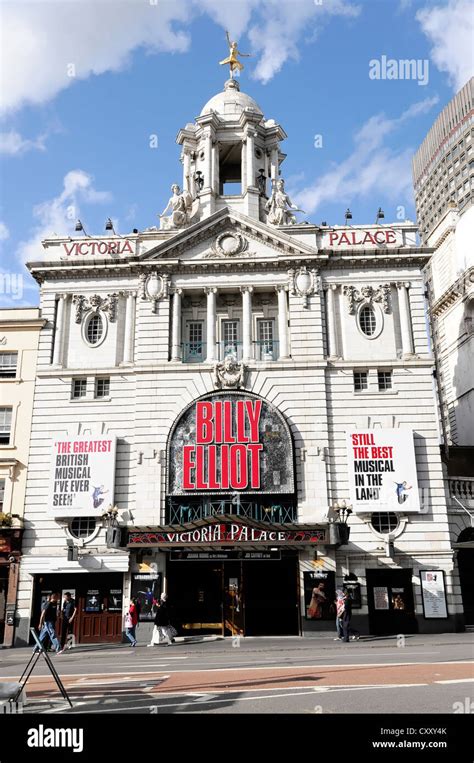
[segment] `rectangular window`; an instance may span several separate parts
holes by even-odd
[[[378,371],[378,387],[379,391],[383,391],[392,389],[392,371]]]
[[[106,398],[110,396],[110,378],[106,377],[102,378],[97,378],[95,381],[95,398]]]
[[[239,320],[222,320],[222,355],[224,358],[230,355],[232,355],[239,359],[240,359],[239,347],[240,349],[239,340]]]
[[[11,431],[12,415],[12,407],[0,407],[0,444],[6,445],[10,444]]]
[[[16,376],[17,369],[18,353],[0,353],[0,379],[11,378],[15,378]]]
[[[4,479],[0,479],[0,512],[3,511],[5,495],[5,481]]]
[[[185,343],[183,357],[184,362],[202,362],[204,355],[203,328],[203,321],[190,321],[187,325],[187,335],[188,341]]]
[[[263,360],[275,360],[275,342],[274,338],[275,330],[274,332],[275,321],[272,319],[259,319],[257,322],[258,346],[258,359]]]
[[[357,391],[363,391],[368,389],[368,371],[360,371],[358,372],[354,372],[353,377],[354,375],[354,389],[357,393]]]
[[[80,379],[72,379],[72,391],[71,393],[72,399],[78,399],[86,397],[87,389],[87,378],[82,378]]]

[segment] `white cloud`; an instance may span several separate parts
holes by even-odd
[[[453,88],[457,91],[467,82],[474,72],[473,42],[474,38],[474,12],[472,0],[449,0],[446,4],[426,7],[415,15],[421,26],[422,30],[432,43],[431,56],[432,60],[438,69],[447,72]]]
[[[45,142],[47,135],[43,134],[34,140],[28,139],[24,139],[16,130],[10,130],[10,131],[0,133],[0,154],[11,156],[16,156],[21,155],[31,150],[46,150]]]
[[[37,225],[29,239],[20,243],[16,253],[19,260],[24,263],[48,258],[48,253],[41,247],[41,241],[53,235],[69,235],[73,233],[76,219],[80,217],[81,204],[90,204],[105,203],[112,200],[110,192],[98,191],[93,187],[93,178],[82,170],[72,170],[65,175],[63,182],[63,189],[59,195],[36,206],[33,211],[34,216],[38,221]]]
[[[10,234],[9,230],[5,223],[4,224],[1,220],[0,223],[0,241],[3,241],[9,238]]]
[[[313,0],[179,0],[66,0],[59,2],[45,2],[41,0],[5,0],[2,6],[2,23],[3,27],[1,105],[4,114],[9,114],[27,104],[43,104],[78,80],[123,68],[129,63],[132,52],[141,46],[150,51],[183,52],[191,45],[187,29],[197,15],[206,14],[237,38],[246,30],[252,43],[254,76],[266,83],[288,59],[297,57],[300,37],[319,29],[331,15],[352,17],[358,14],[358,7],[348,0],[323,0],[321,5]],[[222,58],[225,54],[225,43],[223,38]]]
[[[422,113],[429,111],[437,102],[438,98],[428,98],[412,105],[396,119],[389,119],[383,114],[374,115],[367,120],[356,134],[354,139],[355,147],[349,157],[319,177],[316,182],[294,194],[296,203],[309,214],[314,213],[324,203],[340,202],[341,205],[351,203],[355,197],[382,194],[400,204],[411,198],[412,192],[411,161],[413,149],[396,150],[384,145],[386,138],[400,126]]]

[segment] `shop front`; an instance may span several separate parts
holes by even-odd
[[[39,623],[41,610],[51,593],[58,593],[62,602],[57,610],[59,615],[65,592],[70,592],[77,606],[72,632],[76,644],[115,643],[122,641],[123,573],[92,573],[85,574],[48,574],[35,576],[31,625],[37,628]],[[58,617],[56,632],[61,633],[61,617]]]
[[[294,524],[273,524],[249,520],[237,515],[216,515],[196,523],[156,528],[134,528],[129,535],[129,550],[158,549],[166,556],[166,587],[173,616],[173,623],[181,635],[209,635],[214,634],[226,636],[299,635],[301,631],[299,551],[326,542],[326,529],[321,526]]]

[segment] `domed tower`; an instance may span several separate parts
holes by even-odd
[[[265,120],[262,110],[251,96],[241,92],[238,81],[232,78],[225,82],[224,90],[211,98],[205,105],[194,123],[189,123],[178,133],[177,143],[182,146],[183,188],[200,201],[200,220],[227,206],[257,220],[266,221],[265,203],[270,180],[275,180],[279,174],[279,168],[286,155],[280,152],[280,142],[287,137],[284,129],[273,120]]]

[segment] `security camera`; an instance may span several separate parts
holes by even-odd
[[[16,561],[16,557],[12,555],[8,557],[8,561],[11,563],[17,562]]]

